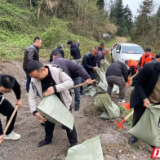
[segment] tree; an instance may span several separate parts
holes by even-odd
[[[140,41],[145,43],[146,44],[150,43],[149,42],[149,38],[148,40],[149,31],[150,32],[153,25],[154,24],[150,23],[151,18],[151,14],[154,6],[153,1],[154,0],[144,0],[140,5],[140,9],[138,11],[139,15],[136,17],[136,21],[135,22],[136,28],[133,33],[132,35],[132,39],[134,40],[138,39]]]
[[[128,6],[127,4],[124,9],[124,15],[125,21],[125,25],[127,28],[127,33],[129,34],[130,31],[133,26],[132,13],[129,7]]]
[[[97,0],[97,5],[99,9],[104,9],[104,0]]]

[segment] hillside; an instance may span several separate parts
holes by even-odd
[[[21,1],[17,1],[5,0],[7,1],[0,0],[0,54],[1,60],[5,60],[18,59],[23,57],[24,49],[30,45],[35,36],[41,37],[43,44],[40,53],[40,57],[45,57],[49,55],[52,49],[54,49],[58,45],[65,44],[64,47],[66,59],[68,56],[69,50],[66,46],[67,40],[71,40],[75,42],[79,39],[81,44],[80,48],[83,55],[90,50],[94,46],[99,46],[98,38],[94,34],[94,30],[89,32],[89,34],[85,36],[80,32],[84,29],[82,28],[78,30],[80,31],[76,33],[72,26],[76,26],[76,22],[67,20],[61,14],[61,18],[56,18],[55,14],[48,13],[48,11],[41,9],[41,13],[38,19],[37,17],[37,13],[39,6],[37,0],[32,2],[36,2],[31,8],[25,0]],[[113,36],[116,30],[114,32],[113,28],[114,25],[109,23],[112,27],[111,33]],[[88,3],[88,5],[91,9],[95,5],[90,6]],[[99,28],[99,33],[101,33],[102,28]],[[107,25],[105,30],[108,31]],[[115,41],[113,38],[113,44]],[[103,41],[105,40],[100,39]],[[87,33],[87,28],[86,31]]]

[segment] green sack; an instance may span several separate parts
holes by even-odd
[[[102,60],[103,63],[102,64],[100,68],[96,68],[96,85],[90,85],[88,88],[87,85],[83,87],[83,93],[84,95],[93,97],[98,93],[106,93],[107,91],[108,83],[107,85],[106,75],[106,71],[108,67],[108,63],[109,64],[106,60]]]
[[[148,144],[149,145],[154,146],[158,146],[158,124],[160,113],[160,105],[152,104],[150,104],[148,109],[147,107],[145,110],[145,111],[136,125],[129,130],[128,133],[134,136],[140,140]]]
[[[101,61],[101,66],[100,68],[105,74],[107,70],[110,65],[109,62],[104,59],[102,60]]]
[[[100,141],[99,136],[95,136],[97,137],[87,140],[81,144],[75,146],[69,149],[68,152],[66,159],[67,160],[104,160],[103,154]]]
[[[96,86],[92,85],[88,86],[89,85],[85,85],[83,88],[83,93],[84,95],[94,97],[97,93]]]
[[[114,84],[112,91],[112,94],[119,94],[119,86],[118,86]]]
[[[70,111],[66,108],[59,98],[54,94],[49,96],[43,98],[43,99],[40,103],[37,108],[37,111],[43,115],[47,120],[53,123],[59,122],[60,123],[72,130],[73,130],[74,122],[74,118]]]
[[[101,94],[97,96],[96,95],[95,102],[95,106],[102,107],[104,108],[104,112],[103,113],[100,117],[100,118],[109,119],[115,118],[119,117],[120,113],[119,107],[113,102],[112,102],[108,93],[104,94]]]

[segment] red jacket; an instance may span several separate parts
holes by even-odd
[[[142,68],[144,65],[145,64],[151,61],[152,59],[155,55],[151,53],[150,52],[149,56],[146,57],[146,54],[144,54],[142,55],[140,68]]]
[[[136,60],[133,60],[129,59],[129,61],[128,65],[130,69],[132,65],[133,66],[135,67],[135,73],[137,71],[138,63]]]

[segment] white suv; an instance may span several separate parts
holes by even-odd
[[[128,43],[119,43],[115,45],[114,45],[111,50],[111,56],[112,62],[117,61],[125,62],[125,60],[129,60],[130,59],[134,60],[139,61],[141,57],[144,52],[144,51],[141,46],[137,45],[138,44]]]

